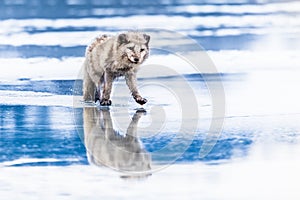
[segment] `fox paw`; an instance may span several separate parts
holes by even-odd
[[[100,102],[100,95],[98,91],[96,91],[95,94],[95,101],[94,99],[95,103],[99,100]]]
[[[141,105],[145,105],[143,104],[147,103],[147,99],[143,98],[140,96],[134,98],[137,103]]]
[[[100,101],[100,105],[103,106],[110,106],[112,103],[112,101],[108,99],[103,99]]]

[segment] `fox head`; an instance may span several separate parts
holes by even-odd
[[[120,52],[123,60],[125,60],[130,63],[135,64],[139,64],[143,63],[146,58],[148,57],[149,53],[149,46],[150,36],[146,34],[138,32],[126,32],[128,33],[123,33],[119,35],[118,36],[118,49]]]

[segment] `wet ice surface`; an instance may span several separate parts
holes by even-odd
[[[55,92],[48,91],[44,92],[38,90],[31,93],[25,91],[14,93],[12,97],[18,99],[10,105],[2,99],[1,110],[1,194],[12,199],[23,197],[30,199],[43,196],[47,199],[59,198],[63,199],[67,198],[78,199],[84,198],[111,197],[138,198],[151,199],[156,195],[167,198],[179,198],[188,197],[192,199],[205,198],[227,199],[280,198],[298,199],[299,194],[296,182],[299,177],[299,144],[300,128],[298,123],[300,114],[297,104],[299,98],[292,91],[296,90],[299,80],[285,79],[280,82],[281,90],[262,94],[265,90],[266,82],[260,82],[261,88],[251,88],[251,76],[247,75],[227,76],[224,82],[226,97],[226,104],[227,112],[222,133],[212,151],[205,158],[199,158],[199,151],[204,140],[211,116],[211,108],[210,101],[205,91],[203,80],[194,78],[191,85],[198,86],[200,118],[196,133],[186,131],[187,136],[173,145],[168,145],[176,137],[182,136],[177,132],[179,120],[176,115],[176,101],[171,106],[172,100],[164,98],[157,99],[156,95],[163,96],[159,88],[155,88],[156,93],[147,92],[147,88],[141,89],[149,100],[145,108],[148,112],[142,115],[139,122],[137,134],[139,138],[141,146],[147,154],[153,154],[161,148],[167,146],[166,150],[161,154],[150,157],[151,168],[158,171],[149,176],[137,178],[127,178],[133,175],[122,165],[123,159],[100,148],[104,147],[87,146],[88,153],[80,138],[85,138],[82,126],[85,119],[83,113],[83,108],[73,108],[73,99],[71,95],[60,95],[60,90],[67,94],[74,82],[70,81],[58,81],[61,88]],[[109,112],[113,121],[113,127],[121,136],[125,134],[131,118],[139,107],[125,92],[120,96],[115,95],[112,99],[114,103]],[[119,163],[119,170],[115,171],[113,164],[99,160],[111,167],[99,167],[99,163],[87,158],[92,150],[94,155],[96,149],[113,157],[112,161]],[[155,104],[162,107],[166,112],[166,124],[161,132],[155,133],[146,127],[153,121],[158,124],[162,118],[161,113],[151,109]],[[169,163],[173,154],[184,152],[175,163]],[[19,82],[19,86],[25,88],[39,83],[27,81],[26,85]],[[190,143],[189,147],[184,151],[179,147],[185,142]],[[121,80],[116,83],[116,87],[122,87],[125,83]],[[2,90],[3,95],[7,98],[11,95]],[[143,190],[153,194],[145,197]],[[49,100],[46,96],[55,96],[54,100]],[[177,190],[164,189],[167,185]],[[276,98],[278,93],[285,94],[280,98]],[[96,107],[87,107],[94,110],[101,112]],[[261,101],[255,100],[259,93]],[[36,98],[41,99],[39,103],[34,102]],[[162,79],[156,81],[163,83]]]
[[[158,7],[148,2],[146,7],[134,1],[123,1],[123,6],[114,1],[109,10],[103,2],[91,1],[92,6],[88,9],[77,1],[60,1],[60,9],[52,12],[54,1],[43,1],[50,7],[47,11],[32,10],[36,5],[22,1],[10,2],[0,2],[0,25],[0,85],[0,191],[1,199],[87,199],[132,198],[151,199],[156,198],[175,199],[299,199],[299,178],[300,128],[299,59],[299,2],[291,2],[263,4],[252,4],[242,1],[231,5],[221,1],[209,1],[202,5],[195,1],[184,2],[180,1],[173,5],[165,2]],[[207,137],[211,121],[221,119],[212,116],[213,104],[209,89],[215,89],[219,75],[206,71],[199,75],[176,56],[153,51],[145,67],[152,63],[170,67],[178,73],[164,76],[160,73],[139,73],[139,84],[141,92],[149,101],[144,107],[147,112],[137,113],[140,108],[130,96],[122,78],[114,84],[113,105],[109,110],[81,103],[78,94],[79,76],[85,46],[98,32],[113,34],[128,28],[165,27],[190,36],[205,47],[220,73],[225,92],[225,117],[222,132],[210,153],[200,158],[199,153]],[[199,116],[189,115],[182,116],[182,109],[186,106],[197,109]],[[192,50],[180,41],[176,41],[183,51]],[[126,136],[136,133],[138,141]],[[18,13],[12,14],[11,9],[19,9]],[[194,101],[188,91],[193,91]],[[126,9],[131,3],[134,9]],[[107,133],[111,140],[104,139]]]

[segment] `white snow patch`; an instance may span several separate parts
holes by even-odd
[[[59,162],[72,161],[77,161],[80,159],[72,158],[63,159],[49,158],[20,158],[20,159],[9,161],[7,161],[0,163],[0,167],[7,167],[16,165],[27,164],[40,163],[44,162],[51,163]]]
[[[189,5],[171,6],[169,9],[174,12],[180,13],[184,12],[197,14],[198,13],[212,13],[216,12],[221,13],[242,14],[247,14],[245,13],[252,14],[271,13],[288,12],[299,12],[300,7],[300,3],[296,1],[292,2],[278,3],[272,3],[257,5],[246,4],[238,5],[227,5],[223,4],[215,5]]]
[[[0,81],[10,80],[25,79],[36,79],[34,80],[44,79],[63,80],[76,79],[81,68],[83,62],[83,58],[79,57],[71,57],[60,59],[52,58],[40,57],[38,58],[0,58],[1,65],[0,68]]]
[[[26,105],[47,106],[59,106],[72,107],[73,105],[73,96],[67,95],[55,95],[48,93],[39,92],[25,91],[16,91],[0,90],[0,104],[5,105]]]
[[[205,59],[211,59],[216,68],[208,62],[198,61],[203,64],[200,69],[195,68],[194,66],[190,64],[188,58],[196,58],[203,56],[203,52],[192,52],[182,57],[175,54],[163,55],[150,55],[149,59],[141,66],[140,78],[150,77],[155,78],[155,77],[176,75],[197,73],[201,72],[202,73],[246,73],[277,70],[281,71],[286,70],[288,71],[295,70],[295,75],[298,74],[300,69],[298,51],[276,51],[246,51],[225,50],[221,51],[208,51],[206,56],[204,52]],[[0,58],[1,65],[0,68],[0,83],[3,82],[21,79],[42,80],[74,80],[82,77],[82,73],[81,69],[84,58],[82,57],[68,57],[61,59],[41,57],[36,58]],[[165,70],[158,73],[155,71],[152,72],[146,69],[149,65],[163,66]]]
[[[93,38],[99,34],[113,34],[117,31],[132,30],[139,30],[147,28],[166,29],[177,31],[186,34],[191,34],[195,36],[222,36],[246,34],[269,34],[273,32],[277,32],[283,35],[297,36],[300,31],[300,21],[296,20],[300,13],[291,15],[281,14],[277,14],[267,15],[263,13],[262,14],[237,16],[230,15],[220,16],[194,16],[190,17],[178,16],[154,15],[153,16],[143,15],[125,17],[97,18],[69,19],[18,19],[0,20],[0,45],[11,45],[15,46],[26,45],[52,45],[69,46],[86,45]],[[55,32],[47,31],[34,33],[35,30],[46,30],[50,27],[56,29],[68,27],[96,27],[99,31],[75,31]],[[194,31],[200,27],[213,28],[213,30]],[[108,29],[115,31],[100,31]],[[300,3],[293,5],[299,7]],[[33,32],[29,34],[28,30],[32,30]],[[124,21],[125,19],[127,23],[120,23]]]
[[[252,147],[250,155],[246,159],[233,160],[225,164],[213,165],[207,165],[200,163],[181,165],[175,164],[159,172],[153,174],[150,177],[141,179],[133,178],[122,179],[118,176],[124,175],[103,167],[87,166],[47,167],[0,167],[1,179],[1,184],[0,196],[13,200],[22,198],[27,199],[97,199],[152,199],[158,197],[164,199],[183,199],[187,197],[190,199],[226,199],[288,199],[295,200],[300,198],[300,193],[298,185],[300,162],[297,158],[300,152],[299,145],[291,145],[263,143]]]

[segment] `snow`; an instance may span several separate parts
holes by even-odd
[[[245,73],[265,71],[286,71],[295,70],[295,72],[299,72],[299,64],[298,51],[287,51],[289,50],[279,51],[275,50],[271,51],[251,51],[243,50],[239,51],[233,50],[223,50],[219,51],[207,51],[208,58],[212,60],[216,68],[219,73]],[[84,58],[85,57],[65,57],[61,59],[55,58],[38,57],[36,58],[0,58],[1,65],[0,68],[0,82],[22,79],[41,80],[73,80],[82,77],[81,68]],[[200,73],[185,60],[175,54],[163,55],[155,54],[157,55],[151,55],[141,68],[141,71],[148,66],[160,65],[168,69],[165,73],[160,74],[150,73],[140,73],[140,78],[163,76],[169,76],[181,74],[187,74]],[[203,66],[201,73],[215,73],[214,70]],[[195,52],[189,53],[193,56],[201,55],[201,53]],[[296,76],[297,73],[292,73],[291,76]],[[174,73],[170,72],[174,69]]]
[[[0,45],[11,45],[15,46],[26,45],[55,45],[66,46],[85,45],[93,38],[99,34],[111,34],[126,30],[140,30],[148,28],[163,29],[167,29],[194,36],[225,36],[247,34],[256,34],[260,35],[273,33],[275,32],[284,35],[296,36],[300,31],[300,22],[296,19],[299,14],[293,13],[293,9],[299,9],[300,3],[295,1],[292,6],[288,4],[292,9],[291,13],[295,15],[286,15],[274,12],[272,15],[266,15],[265,13],[252,15],[248,15],[200,16],[194,16],[188,17],[182,16],[150,15],[135,15],[126,17],[126,23],[119,23],[124,19],[121,17],[99,18],[67,19],[24,19],[20,20],[10,19],[0,21]],[[59,30],[66,27],[70,29],[86,27],[87,28],[95,28],[95,31],[74,31],[76,32],[64,31],[56,32],[55,29]],[[199,30],[199,27],[205,27],[205,30]],[[50,27],[55,30],[46,30]],[[274,5],[274,8],[281,8]]]
[[[12,200],[21,198],[32,199],[109,199],[113,198],[134,199],[143,199],[164,198],[181,199],[185,198],[192,199],[273,199],[289,199],[294,200],[299,199],[300,194],[297,182],[300,177],[299,170],[300,164],[299,159],[294,159],[300,152],[300,146],[271,143],[273,144],[261,144],[254,147],[252,153],[248,158],[233,161],[229,164],[213,165],[207,165],[199,163],[191,164],[172,165],[148,177],[140,178],[119,178],[125,175],[103,167],[87,166],[49,167],[21,167],[8,167],[4,168],[0,167],[1,179],[0,183],[1,187],[0,195],[6,199]],[[268,157],[264,156],[266,151],[268,151]]]
[[[55,95],[50,93],[42,92],[22,91],[18,91],[0,90],[0,104],[5,105],[26,105],[47,106],[58,106],[71,107],[73,106],[72,101],[73,101],[73,97],[69,95]]]
[[[1,65],[0,70],[1,75],[0,76],[1,82],[6,81],[21,79],[44,80],[63,80],[76,79],[81,68],[84,58],[74,58],[72,57],[60,59],[52,58],[41,57],[37,58],[0,58]]]

